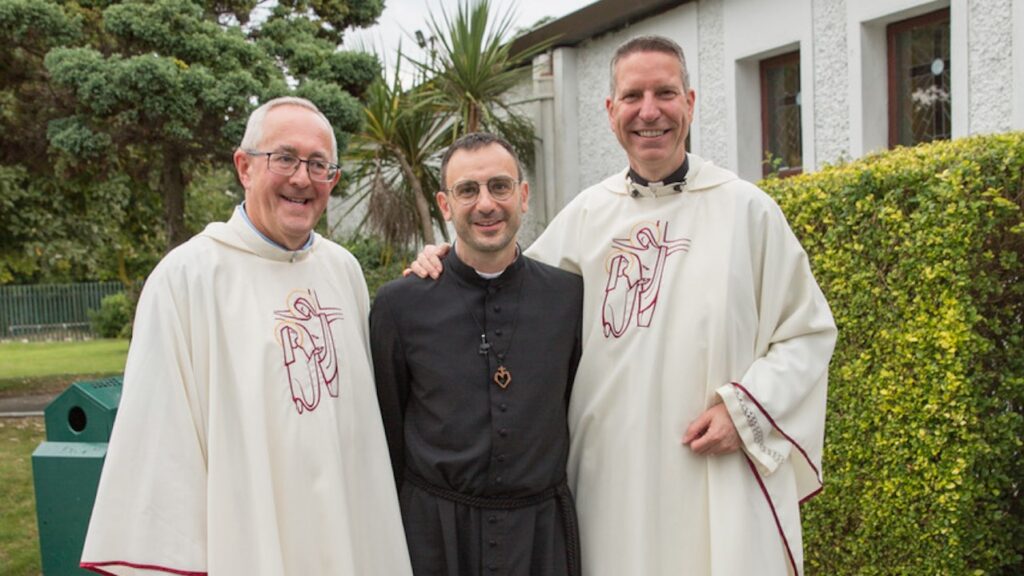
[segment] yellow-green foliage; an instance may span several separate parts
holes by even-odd
[[[1024,219],[1024,133],[1010,133],[899,149],[796,178],[765,180],[761,186],[778,201],[811,258],[812,267],[830,303],[840,331],[831,367],[824,463],[825,492],[803,506],[807,574],[817,575],[872,574],[1024,574],[1024,449]]]

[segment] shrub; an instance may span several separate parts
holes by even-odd
[[[132,301],[124,292],[104,296],[98,310],[89,310],[88,313],[94,334],[103,338],[129,338],[131,334],[131,325],[134,314],[134,307]]]
[[[831,366],[824,464],[825,491],[803,507],[807,574],[1024,574],[1024,510],[1020,493],[1024,476],[1024,281],[1024,220],[1024,133],[1012,133],[897,149],[800,177],[763,180],[764,189],[777,199],[807,251],[839,326],[839,340]]]
[[[400,277],[403,270],[411,261],[414,256],[409,250],[402,248],[394,248],[375,238],[360,236],[342,243],[358,260],[362,268],[368,287],[371,300],[375,297],[376,292],[383,284]]]

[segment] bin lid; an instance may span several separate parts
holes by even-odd
[[[113,377],[90,381],[81,381],[73,383],[71,387],[77,387],[82,393],[91,398],[101,406],[107,409],[116,411],[119,404],[122,390],[123,380],[122,375]]]

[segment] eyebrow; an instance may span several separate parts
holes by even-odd
[[[299,155],[297,149],[292,146],[288,145],[279,145],[273,150],[276,152],[283,152],[297,156]],[[328,156],[321,152],[317,151],[309,155],[308,159],[328,160]]]

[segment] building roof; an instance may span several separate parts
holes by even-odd
[[[544,41],[553,41],[552,47],[567,46],[574,46],[588,39],[613,30],[620,29],[638,21],[695,0],[599,0],[578,10],[535,29],[515,39],[512,46],[512,54]]]

